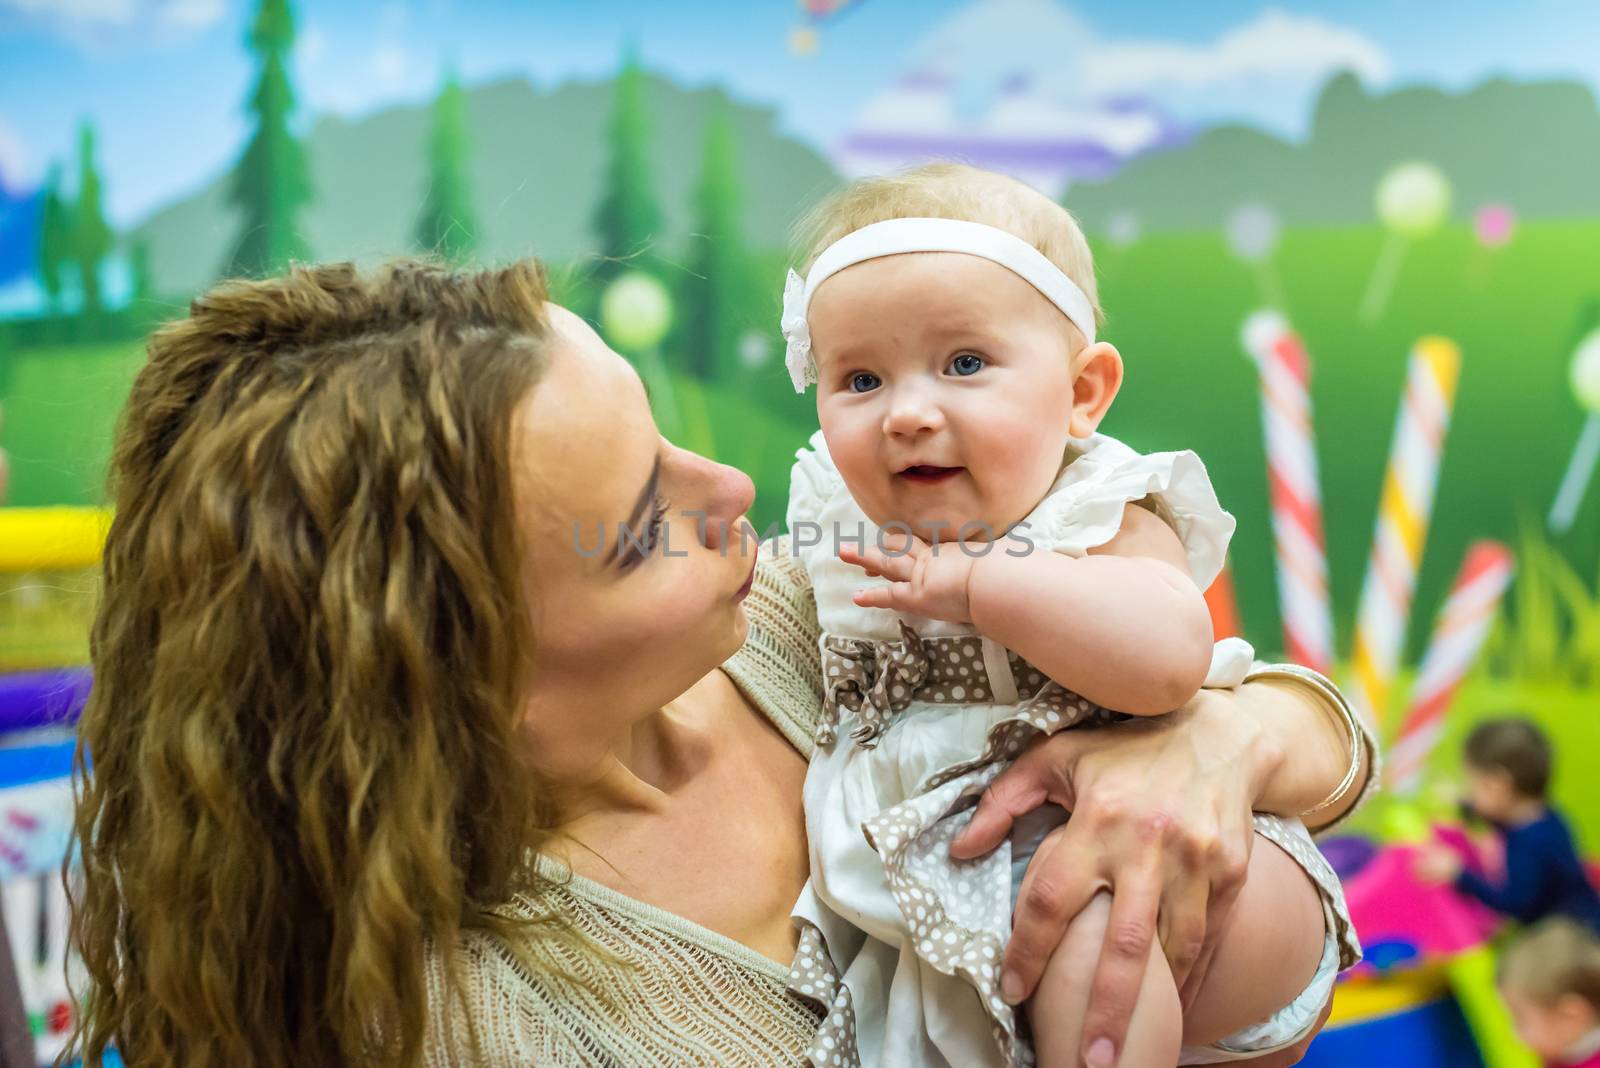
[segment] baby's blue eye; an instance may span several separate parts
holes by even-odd
[[[861,393],[870,391],[878,386],[880,382],[877,376],[867,373],[857,373],[852,377],[850,387],[852,392]]]
[[[955,374],[962,376],[969,376],[978,372],[984,365],[982,358],[974,354],[964,353],[956,357],[950,365]]]

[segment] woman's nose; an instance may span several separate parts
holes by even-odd
[[[704,488],[702,502],[699,506],[706,514],[701,524],[702,540],[707,548],[720,551],[724,545],[736,544],[741,536],[742,518],[754,503],[755,487],[751,478],[740,469],[691,453],[686,453],[696,470],[696,478]]]

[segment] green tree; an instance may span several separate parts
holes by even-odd
[[[654,194],[648,149],[650,135],[644,75],[630,50],[616,81],[613,111],[608,130],[610,155],[601,198],[593,223],[602,258],[594,275],[601,285],[628,269],[652,269],[658,265],[652,249],[661,229],[661,214]]]
[[[471,189],[467,173],[470,145],[467,127],[465,96],[452,72],[447,78],[433,105],[432,128],[429,143],[429,181],[415,233],[415,241],[420,250],[439,253],[454,264],[469,259],[478,247],[478,232],[472,208]]]
[[[312,197],[305,151],[290,131],[290,116],[296,106],[286,67],[295,36],[294,20],[288,0],[263,0],[246,42],[260,60],[260,75],[248,104],[256,119],[256,130],[233,172],[229,195],[244,217],[242,231],[225,268],[228,274],[260,276],[281,270],[290,260],[308,258],[308,249],[298,228],[297,215]]]
[[[102,309],[100,274],[103,263],[112,246],[113,235],[103,215],[101,185],[94,161],[95,138],[92,126],[85,121],[80,128],[79,149],[80,163],[77,204],[73,216],[70,241],[71,257],[78,265],[82,280],[83,310],[86,315],[97,315]]]
[[[677,347],[690,371],[705,380],[725,379],[737,373],[743,299],[748,283],[747,259],[740,224],[742,202],[737,151],[730,108],[724,99],[716,105],[707,122],[700,175],[694,191],[694,226],[688,257],[688,271],[680,285]]]
[[[138,302],[146,301],[154,294],[149,261],[150,246],[148,239],[142,238],[133,242],[129,249],[129,258],[133,295],[133,299]]]
[[[55,163],[49,171],[41,203],[36,265],[40,284],[46,296],[49,310],[53,315],[60,312],[64,271],[71,263],[72,214],[71,209],[61,196],[61,166]]]

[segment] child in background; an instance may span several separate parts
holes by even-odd
[[[1551,1068],[1600,1068],[1600,941],[1590,929],[1563,917],[1544,921],[1521,937],[1506,950],[1499,963],[1498,985],[1512,1015],[1518,1035]]]
[[[1483,722],[1470,733],[1463,750],[1470,812],[1491,824],[1504,841],[1504,883],[1497,883],[1465,868],[1461,856],[1441,846],[1425,851],[1419,859],[1418,876],[1432,882],[1452,882],[1458,891],[1526,924],[1554,915],[1564,915],[1600,932],[1600,898],[1588,880],[1565,820],[1549,805],[1546,795],[1553,760],[1547,738],[1532,722],[1516,717]]]

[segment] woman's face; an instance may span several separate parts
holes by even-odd
[[[539,769],[557,779],[583,779],[613,752],[626,751],[630,728],[676,698],[741,647],[748,627],[742,604],[756,561],[755,535],[744,516],[754,498],[754,485],[743,472],[674,446],[659,435],[639,375],[576,315],[551,305],[553,338],[548,369],[513,414],[510,449],[517,523],[525,554],[521,575],[535,642],[526,720]]]

